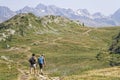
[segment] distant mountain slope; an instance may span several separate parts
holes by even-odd
[[[92,14],[89,13],[87,9],[80,9],[76,10],[68,9],[60,8],[53,5],[51,5],[47,6],[43,4],[41,4],[37,5],[35,8],[29,7],[27,6],[22,9],[19,10],[15,12],[10,10],[10,9],[6,7],[0,6],[0,21],[2,21],[2,22],[9,19],[10,18],[17,14],[22,13],[32,13],[37,16],[40,17],[38,16],[54,15],[66,17],[71,19],[78,20],[83,23],[85,23],[85,25],[93,27],[108,26],[113,26],[120,25],[119,22],[120,22],[119,17],[120,17],[119,14],[119,10],[117,11],[113,14],[111,15],[113,16],[105,16],[99,12]]]
[[[116,25],[120,25],[120,9],[118,9],[111,17],[116,23]]]
[[[13,11],[8,8],[9,7],[0,6],[0,22],[2,22],[11,18],[12,17],[17,13]]]
[[[36,8],[31,10],[31,8],[29,7],[26,8],[26,7],[18,11],[17,12],[17,13],[21,13],[22,12],[23,13],[30,12],[36,15],[37,16],[53,15],[57,15],[67,17],[71,19],[78,20],[84,23],[86,24],[84,25],[91,26],[115,26],[116,25],[114,21],[111,19],[110,18],[101,16],[101,14],[97,14],[96,12],[96,14],[101,17],[97,18],[99,17],[96,18],[96,16],[92,15],[87,11],[89,10],[83,9],[79,9],[76,11],[71,10],[73,9],[67,9],[61,8],[51,5],[52,6],[47,6],[42,4],[38,4]]]

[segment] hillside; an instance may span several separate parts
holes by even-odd
[[[66,30],[66,26],[68,30],[70,28],[74,26],[78,27],[77,26],[81,27],[80,26],[80,23],[76,21],[73,21],[63,17],[57,16],[53,16],[51,15],[39,18],[30,13],[26,14],[20,14],[15,16],[11,19],[1,24],[0,25],[1,30],[2,28],[5,29],[3,28],[8,29],[13,29],[15,30],[17,34],[23,35],[26,34],[26,35],[30,33],[29,32],[40,34],[47,33],[59,33],[59,31],[63,31]],[[57,30],[55,29],[56,27],[57,29]]]
[[[106,50],[110,46],[112,41],[112,37],[116,35],[120,31],[120,27],[99,28],[91,28],[83,26],[82,26],[76,21],[70,20],[66,18],[58,16],[52,16],[52,15],[41,17],[39,18],[30,13],[28,14],[20,14],[15,16],[9,20],[5,22],[0,24],[0,74],[0,79],[3,80],[17,80],[21,74],[21,70],[24,71],[28,72],[29,69],[29,65],[28,60],[33,52],[34,53],[38,56],[37,57],[41,54],[45,54],[47,65],[44,70],[46,74],[51,77],[55,76],[64,77],[62,76],[80,75],[87,71],[98,69],[106,68],[110,67],[110,66],[107,61],[99,61],[96,59],[96,55],[101,51]]]
[[[111,67],[113,68],[108,68],[95,70],[89,71],[86,72],[81,75],[75,75],[68,77],[64,77],[63,80],[119,80],[120,78],[120,67]]]
[[[113,40],[112,44],[109,49],[112,53],[120,54],[120,33],[114,37]]]

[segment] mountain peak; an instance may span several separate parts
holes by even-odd
[[[0,20],[1,22],[7,20],[15,15],[16,13],[9,9],[8,7],[0,6]]]
[[[9,8],[4,6],[0,6],[0,9],[8,9],[11,10]]]
[[[115,12],[116,13],[120,13],[120,8]]]
[[[57,7],[54,5],[49,5],[49,7]]]
[[[44,9],[48,6],[44,6],[46,5],[39,3],[41,4],[39,4],[34,8],[37,9]]]
[[[78,9],[77,11],[82,14],[90,15],[90,14],[87,9]]]
[[[120,25],[120,7],[111,17],[116,23],[118,25]]]
[[[30,13],[34,12],[34,9],[28,6],[23,7],[25,8],[18,10],[20,11],[15,11],[19,14],[20,13]]]
[[[31,9],[31,7],[27,6],[26,6],[22,9]]]
[[[79,9],[76,11],[76,15],[78,15],[86,17],[90,17],[90,14],[87,9]]]
[[[94,19],[95,18],[105,18],[105,16],[99,12],[95,13],[92,15]]]
[[[4,6],[0,6],[0,13],[3,12],[8,11],[13,12],[13,11],[9,9],[9,8]]]

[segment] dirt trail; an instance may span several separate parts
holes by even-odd
[[[63,37],[58,37],[58,38],[53,40],[52,42],[54,43],[58,40],[61,40],[62,38]]]
[[[58,77],[50,77],[46,74],[42,75],[40,74],[32,75],[28,73],[30,72],[26,71],[23,70],[19,69],[18,69],[19,73],[20,71],[20,77],[19,75],[18,80],[30,80],[35,78],[35,80],[60,80],[60,78]]]
[[[20,69],[17,70],[20,72],[20,76],[19,76],[18,80],[29,80],[31,77],[29,74],[24,71]]]
[[[80,42],[70,40],[66,39],[61,38],[63,37],[58,37],[58,38],[53,40],[53,44],[54,43],[58,40],[59,40],[63,42],[67,42],[75,44],[80,44]]]
[[[33,80],[35,77],[35,80],[60,80],[60,78],[58,77],[50,77],[46,74],[42,75],[41,74],[33,75],[34,74],[31,75],[28,70],[24,70],[20,68],[16,69],[19,71],[19,75],[18,80]],[[23,46],[11,47],[10,49],[4,50],[3,49],[3,53],[5,51],[12,51],[23,52],[27,53],[25,52],[30,53],[29,51],[31,50],[31,47],[24,45]],[[12,63],[16,63],[17,66],[19,63],[17,63],[12,60],[10,60],[5,57],[7,56],[3,56],[1,57],[9,62],[7,64],[11,62],[12,61]],[[30,57],[30,55],[27,55],[27,57]],[[59,40],[57,39],[53,41]],[[59,39],[60,39],[60,38],[59,37]],[[10,66],[11,66],[11,65],[10,64]]]
[[[31,47],[24,45],[23,46],[13,47],[12,47],[9,49],[4,50],[0,51],[1,52],[7,52],[12,51],[23,52],[27,52],[32,49],[31,48]]]
[[[92,29],[91,29],[87,30],[87,31],[82,34],[84,35],[90,35],[88,33],[92,31]]]

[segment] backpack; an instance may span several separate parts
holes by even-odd
[[[40,64],[44,64],[44,60],[43,57],[39,57],[38,60],[39,65]]]
[[[29,61],[31,64],[35,64],[35,60],[32,56],[29,60]]]

